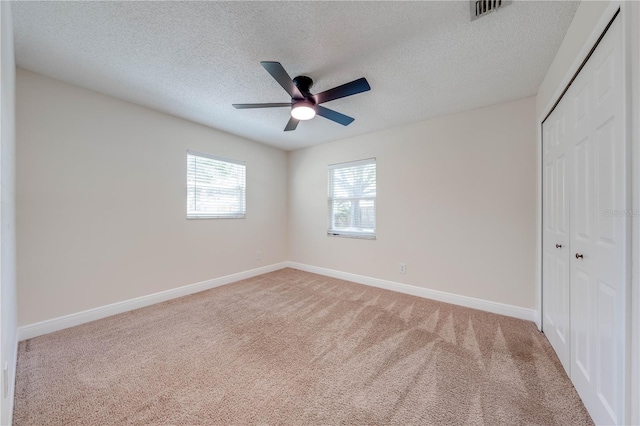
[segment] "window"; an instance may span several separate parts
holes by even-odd
[[[375,239],[376,207],[376,160],[374,158],[360,161],[330,165],[328,169],[328,184],[329,222],[328,235],[337,236],[343,236]]]
[[[187,219],[214,218],[245,218],[246,210],[246,166],[244,162],[220,158],[206,154],[188,151],[187,156]]]

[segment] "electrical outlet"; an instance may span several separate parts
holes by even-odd
[[[404,263],[399,263],[399,273],[404,274],[406,274],[406,264]]]
[[[262,253],[261,251],[257,251],[256,254],[256,260],[261,260],[262,258]]]

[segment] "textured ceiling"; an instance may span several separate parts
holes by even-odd
[[[577,2],[516,2],[497,12],[470,23],[469,2],[441,2],[13,2],[17,66],[287,150],[294,149],[535,94],[565,34],[576,9]],[[234,110],[231,103],[288,102],[288,95],[259,64],[262,60],[280,61],[291,76],[306,74],[315,79],[313,94],[364,76],[371,83],[372,91],[323,104],[356,119],[348,128],[319,117],[300,124],[295,132],[282,132],[289,118],[289,109]]]

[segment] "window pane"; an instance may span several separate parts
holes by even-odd
[[[329,234],[359,234],[371,236],[375,234],[376,206],[376,167],[375,160],[366,160],[355,163],[349,163],[329,167],[329,206],[330,210],[329,229]]]
[[[244,217],[246,208],[245,204],[246,180],[246,165],[188,153],[187,158],[187,217]]]
[[[375,200],[357,200],[351,201],[333,200],[332,219],[333,224],[332,229],[353,232],[373,232],[375,228]]]
[[[375,200],[360,200],[358,208],[359,212],[356,214],[357,218],[357,223],[361,229],[373,231],[375,227]]]
[[[332,214],[333,218],[333,229],[342,228],[350,228],[352,220],[351,207],[351,201],[334,201],[333,206],[333,210]]]
[[[349,167],[333,169],[333,198],[349,198],[369,196],[376,196],[376,169],[375,164],[368,164],[363,166]]]

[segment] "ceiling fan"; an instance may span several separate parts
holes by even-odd
[[[289,131],[295,130],[300,120],[308,120],[318,115],[346,126],[353,122],[353,118],[322,106],[320,104],[341,98],[365,92],[370,90],[370,86],[365,78],[361,78],[314,95],[309,92],[314,80],[307,76],[298,76],[292,79],[279,62],[264,61],[260,63],[265,69],[285,90],[291,97],[291,102],[285,103],[234,104],[232,106],[238,109],[260,108],[291,107],[291,117],[284,130]]]

